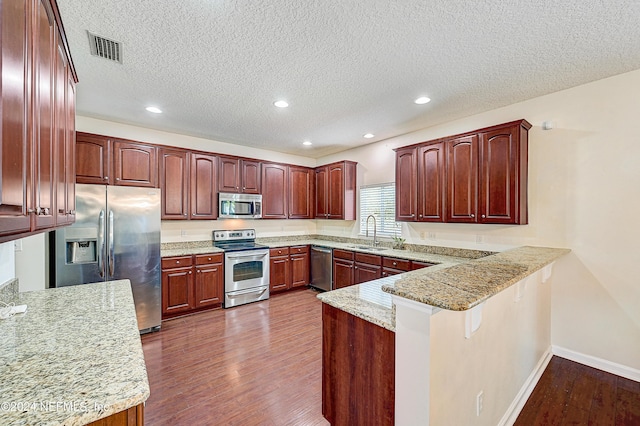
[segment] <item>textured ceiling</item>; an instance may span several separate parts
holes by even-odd
[[[167,0],[163,1],[57,0],[79,78],[77,106],[78,114],[310,157],[318,157],[610,76],[640,68],[640,2],[636,0],[508,1],[412,0],[400,1],[378,0]],[[123,65],[90,55],[87,30],[123,43]],[[144,110],[147,105],[157,105],[165,112],[157,116]],[[282,110],[272,105],[277,99],[286,99],[291,107]],[[423,106],[412,103],[419,96],[429,96],[433,101]],[[376,135],[372,140],[361,137],[367,131]],[[311,140],[312,147],[302,147],[303,140]]]

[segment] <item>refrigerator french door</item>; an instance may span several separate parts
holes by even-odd
[[[160,222],[160,190],[152,188],[76,184],[76,221],[73,225],[55,231],[51,253],[51,284],[58,287],[124,279],[130,279],[136,309],[138,326],[142,333],[160,328],[161,318]]]

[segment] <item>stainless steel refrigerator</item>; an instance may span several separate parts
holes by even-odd
[[[55,231],[55,237],[50,240],[51,285],[58,287],[124,279],[130,279],[137,315],[138,327],[142,333],[159,329],[161,321],[160,217],[160,190],[152,188],[76,184],[76,221],[73,225]]]

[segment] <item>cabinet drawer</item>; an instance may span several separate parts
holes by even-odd
[[[290,254],[308,253],[309,251],[309,246],[305,245],[303,246],[294,246],[290,247]]]
[[[274,248],[270,249],[270,256],[277,256],[288,255],[289,253],[289,247],[282,247],[278,248]]]
[[[369,264],[374,265],[381,265],[381,256],[361,253],[355,253],[355,259],[357,262]]]
[[[408,260],[393,258],[383,257],[383,266],[387,268],[397,269],[404,271],[409,271],[411,268],[411,262]]]
[[[169,269],[182,267],[191,266],[193,262],[192,260],[192,256],[182,256],[180,257],[172,257],[162,258],[161,265],[162,269]]]
[[[354,253],[350,251],[342,250],[338,249],[334,249],[333,252],[333,257],[342,259],[353,260],[354,258]]]
[[[196,255],[195,258],[195,264],[198,265],[217,263],[222,263],[223,257],[224,256],[220,253],[215,253],[217,254],[208,254]]]
[[[424,268],[436,265],[428,262],[412,261],[411,268],[411,270],[415,270]]]

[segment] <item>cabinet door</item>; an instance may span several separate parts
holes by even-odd
[[[29,153],[27,142],[27,104],[25,94],[25,70],[26,64],[27,16],[26,3],[22,0],[5,0],[0,3],[1,23],[0,28],[2,41],[0,44],[1,52],[0,68],[2,72],[0,92],[1,127],[0,150],[0,236],[30,231],[30,216],[28,211],[32,203],[30,189],[31,183]]]
[[[33,80],[34,100],[33,135],[34,146],[35,182],[34,192],[36,211],[34,230],[53,227],[55,223],[55,182],[54,163],[55,159],[54,138],[53,104],[54,96],[54,69],[55,57],[54,53],[55,31],[54,18],[48,2],[38,0],[35,12]]]
[[[222,303],[222,298],[224,286],[224,277],[222,263],[216,264],[202,265],[194,267],[196,271],[195,284],[195,306],[196,308],[218,304]]]
[[[417,168],[416,147],[398,149],[396,152],[395,186],[396,202],[396,221],[415,221],[417,213]]]
[[[524,162],[520,161],[521,154],[520,133],[520,125],[517,125],[480,134],[480,159],[479,222],[484,223],[517,224],[526,223],[526,154]],[[520,173],[523,166],[525,173]],[[523,198],[525,204],[520,205]],[[524,148],[526,151],[526,138]],[[524,185],[521,179],[525,180]]]
[[[281,291],[290,288],[290,287],[289,255],[270,257],[270,291],[273,292]]]
[[[114,140],[113,145],[114,177],[115,177],[114,184],[120,186],[157,187],[158,164],[156,156],[156,147],[122,140]]]
[[[180,268],[166,270],[162,270],[162,314],[168,314],[187,311],[194,307],[193,280],[193,276],[192,267]]]
[[[68,134],[67,129],[66,98],[68,65],[67,64],[66,55],[62,42],[58,39],[56,44],[55,55],[54,106],[54,128],[55,164],[56,188],[55,192],[56,200],[56,224],[58,226],[67,224],[69,219],[68,213],[69,209],[67,205],[67,191],[69,187],[67,169],[73,166],[67,163],[68,158],[67,151],[67,140]]]
[[[291,280],[291,287],[298,287],[305,286],[309,284],[310,269],[309,265],[310,259],[308,251],[307,252],[298,254],[290,254]]]
[[[215,156],[211,155],[191,153],[190,204],[190,219],[202,219],[213,220],[217,218],[218,211],[216,177],[216,164],[217,160]]]
[[[407,272],[399,269],[398,269],[383,267],[382,272],[382,277],[392,276],[393,275],[397,275],[405,272]]]
[[[107,137],[80,132],[77,132],[75,149],[76,155],[76,182],[87,184],[111,184],[109,169],[111,150],[111,142]]]
[[[342,259],[335,259],[334,257],[333,268],[334,289],[336,289],[350,286],[354,284],[354,261]]]
[[[263,188],[262,195],[263,199],[262,210],[262,219],[286,219],[288,215],[287,209],[288,201],[288,191],[287,166],[279,164],[269,163],[262,164],[262,178]]]
[[[359,262],[355,262],[354,269],[354,284],[359,284],[365,282],[370,281],[381,278],[382,267],[379,265],[373,265]]]
[[[238,158],[230,157],[224,157],[220,156],[218,164],[219,168],[218,187],[220,192],[240,192],[240,161]]]
[[[315,194],[316,198],[315,203],[315,218],[328,218],[328,171],[327,167],[320,167],[315,170]]]
[[[66,163],[67,183],[67,194],[68,222],[71,223],[75,222],[76,214],[75,184],[76,182],[76,161],[75,157],[76,151],[75,111],[75,106],[76,92],[75,83],[70,66],[67,71],[66,110],[67,119],[66,126],[67,135],[66,136],[66,151],[67,159]]]
[[[448,175],[447,196],[447,207],[446,216],[448,222],[467,222],[472,223],[476,222],[477,204],[478,147],[478,139],[477,135],[472,135],[459,138],[447,142],[447,171]]]
[[[289,199],[289,207],[288,218],[293,219],[312,219],[314,216],[313,208],[314,204],[314,190],[313,179],[315,174],[312,169],[304,167],[293,166],[289,166],[289,176],[288,174],[289,189],[288,193]]]
[[[328,168],[328,186],[329,190],[328,199],[328,218],[333,219],[344,219],[344,176],[345,172],[344,168],[344,164],[340,163],[338,164],[330,165]]]
[[[444,143],[435,143],[418,148],[418,175],[417,183],[418,205],[417,213],[418,215],[418,221],[437,222],[443,222],[445,217],[444,211],[445,201],[445,156]]]
[[[159,171],[161,194],[161,219],[180,219],[184,220],[188,219],[188,195],[189,185],[188,178],[189,174],[188,167],[188,152],[184,150],[166,149],[162,148],[159,152],[160,158],[160,164]]]
[[[242,160],[241,169],[241,177],[242,187],[241,192],[245,193],[256,194],[261,194],[261,163],[257,161],[246,160]]]

